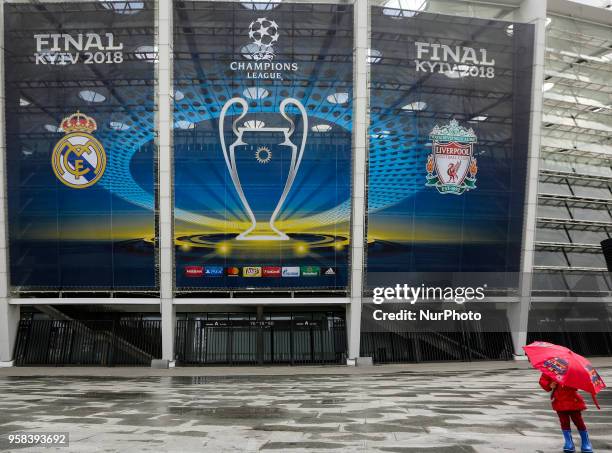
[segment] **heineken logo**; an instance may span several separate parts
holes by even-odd
[[[441,193],[460,195],[465,192],[476,188],[477,162],[473,155],[474,148],[477,138],[473,130],[462,127],[454,118],[450,123],[441,127],[436,125],[430,133],[430,138],[432,142],[432,151],[428,158],[426,166],[427,173],[425,186],[434,187]]]

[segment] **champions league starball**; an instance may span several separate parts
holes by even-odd
[[[252,56],[257,60],[271,60],[274,56],[273,44],[278,41],[279,37],[278,25],[274,20],[270,20],[266,18],[258,18],[249,25],[249,37],[257,47],[258,51]]]

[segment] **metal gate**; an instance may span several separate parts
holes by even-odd
[[[177,360],[180,364],[187,365],[226,364],[230,365],[287,364],[291,365],[314,364],[335,364],[344,363],[346,356],[346,333],[344,319],[335,317],[316,320],[296,320],[276,321],[200,319],[177,320],[176,341]]]
[[[22,319],[19,325],[15,353],[16,365],[82,365],[112,366],[114,365],[149,366],[152,359],[161,357],[161,322],[157,320],[146,320],[138,319],[81,321],[77,320],[42,320]]]
[[[543,308],[535,307],[530,313],[529,332],[527,338],[528,343],[535,341],[545,341],[565,346],[583,355],[590,356],[612,356],[612,322],[607,310],[599,304],[593,305],[587,303],[585,310],[592,319],[590,321],[586,316],[581,319],[569,312],[567,308],[551,310],[550,306]]]
[[[361,335],[361,355],[373,357],[374,363],[412,363],[436,361],[465,361],[488,360],[510,360],[512,356],[512,341],[510,332],[368,332]]]
[[[361,332],[361,355],[373,357],[375,363],[400,363],[440,361],[511,360],[513,351],[513,344],[506,314],[504,310],[488,310],[487,315],[488,320],[487,329],[479,322],[460,322],[456,324],[456,331],[449,332],[421,331],[406,332],[392,330],[394,325],[387,326],[389,331]]]
[[[530,343],[534,341],[544,341],[565,346],[582,355],[589,356],[612,356],[612,332],[590,332],[562,331],[554,332],[548,331],[532,332],[528,332],[527,342]]]

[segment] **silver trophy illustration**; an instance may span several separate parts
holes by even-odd
[[[263,121],[252,120],[241,123],[248,111],[248,102],[241,98],[232,98],[226,102],[221,111],[219,119],[219,134],[225,161],[233,184],[251,224],[249,228],[237,236],[236,240],[270,241],[288,240],[289,236],[274,225],[292,187],[302,159],[307,139],[308,121],[306,110],[298,100],[291,98],[284,99],[280,105],[280,114],[288,123],[288,127],[267,127]],[[299,149],[290,139],[295,130],[295,124],[286,111],[289,105],[296,107],[302,116],[303,132]],[[224,122],[229,109],[236,105],[243,109],[233,122],[232,129],[236,139],[230,146],[226,146]]]

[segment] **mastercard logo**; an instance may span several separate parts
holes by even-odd
[[[226,269],[226,275],[229,276],[234,277],[238,277],[240,274],[240,269],[237,267],[229,267],[227,268]]]

